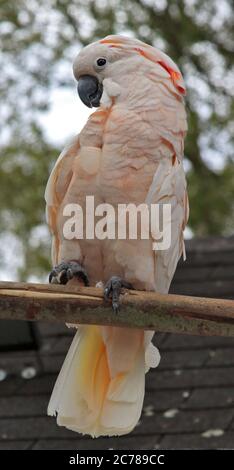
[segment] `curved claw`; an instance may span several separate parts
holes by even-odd
[[[106,284],[104,290],[104,298],[107,302],[111,297],[112,301],[112,306],[114,313],[118,313],[120,306],[119,300],[122,288],[130,289],[134,289],[132,285],[128,282],[122,279],[118,276],[112,276]]]
[[[74,261],[69,261],[71,262],[63,262],[54,267],[50,274],[49,275],[49,283],[53,283],[65,285],[70,280],[75,277],[82,281],[83,281],[84,285],[87,286],[89,285],[89,280],[86,272],[84,269],[78,262]]]
[[[53,280],[53,279],[55,275],[55,273],[53,269],[49,274],[49,283],[54,283]]]

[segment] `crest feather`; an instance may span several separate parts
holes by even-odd
[[[141,41],[136,39],[123,36],[115,35],[110,35],[99,41],[102,44],[106,44],[113,48],[117,48],[125,50],[129,50],[130,52],[139,54],[146,59],[159,65],[164,68],[169,75],[175,87],[179,92],[179,93],[184,95],[186,92],[184,81],[181,73],[179,69],[172,59],[164,53],[158,49],[147,44]]]

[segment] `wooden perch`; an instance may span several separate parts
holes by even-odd
[[[175,295],[163,295],[152,292],[132,291],[125,291],[121,298],[121,308],[118,314],[114,314],[111,308],[111,304],[103,300],[103,292],[101,288],[75,287],[68,287],[56,285],[30,284],[7,282],[0,282],[0,319],[15,320],[59,322],[77,324],[109,325],[123,327],[140,328],[165,332],[199,335],[234,336],[234,300],[213,299]]]

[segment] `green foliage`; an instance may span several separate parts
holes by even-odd
[[[0,148],[1,152],[0,185],[1,189],[0,212],[0,229],[2,234],[13,233],[20,242],[24,261],[19,276],[25,280],[30,274],[40,275],[49,269],[49,237],[43,227],[45,222],[43,193],[50,169],[59,151],[48,140],[41,130],[39,116],[48,110],[50,93],[55,87],[74,87],[71,71],[71,64],[80,46],[111,33],[132,32],[135,36],[164,50],[177,62],[183,73],[188,89],[187,102],[189,129],[185,151],[188,173],[191,212],[189,225],[196,234],[227,234],[233,231],[234,223],[233,219],[234,173],[232,147],[232,136],[234,111],[232,103],[233,85],[231,78],[233,70],[233,20],[231,0],[209,0],[205,2],[200,0],[110,0],[19,0],[15,1],[1,0],[0,7],[1,74],[0,79],[1,117]],[[39,235],[41,229],[44,235]]]

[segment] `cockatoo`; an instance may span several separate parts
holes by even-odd
[[[105,299],[112,298],[113,309],[117,312],[121,287],[167,293],[179,259],[184,251],[183,231],[188,217],[188,203],[185,177],[182,160],[187,123],[184,103],[185,85],[181,74],[175,63],[163,52],[138,40],[117,35],[111,35],[83,48],[75,60],[73,70],[78,83],[78,94],[86,106],[98,108],[89,118],[81,132],[61,154],[50,176],[46,191],[47,213],[48,223],[53,236],[52,249],[53,268],[49,281],[64,284],[73,279],[91,287],[103,282]],[[57,415],[57,423],[79,433],[97,436],[123,435],[133,430],[141,416],[145,387],[145,374],[150,368],[158,365],[160,357],[158,351],[151,342],[154,332],[107,326],[79,326],[57,380],[48,407],[48,415]],[[64,210],[67,204],[78,203],[82,208],[85,204],[85,197],[94,195],[95,207],[102,202],[117,207],[120,203],[148,204],[167,203],[171,205],[171,244],[167,250],[153,251],[151,239],[84,239],[66,239],[62,230],[65,221]]]

